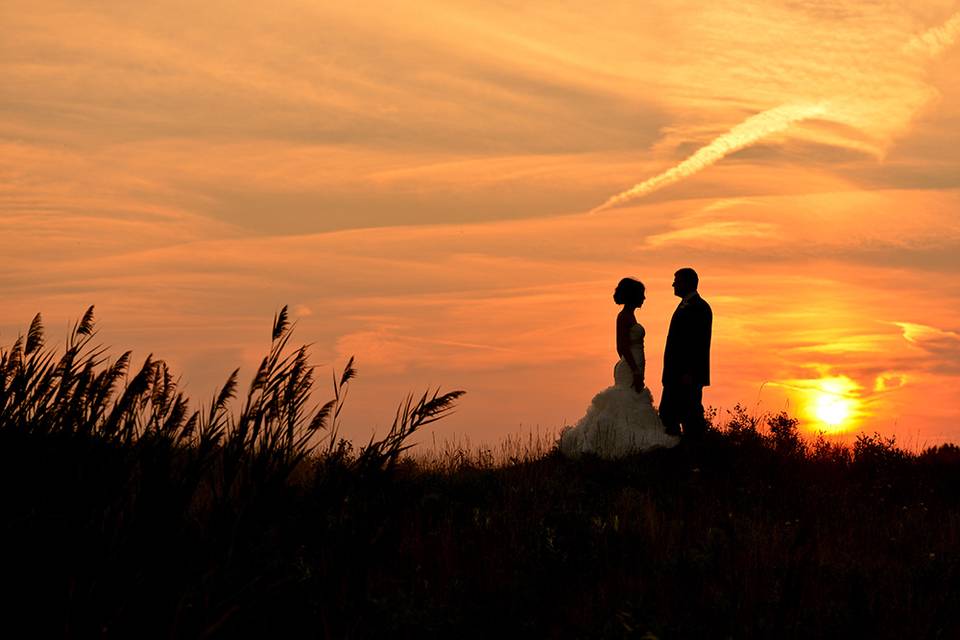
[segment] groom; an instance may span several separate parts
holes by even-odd
[[[682,299],[672,317],[666,342],[663,365],[663,390],[659,410],[661,421],[669,434],[680,435],[682,426],[684,440],[698,441],[707,429],[702,402],[703,387],[709,385],[709,355],[712,327],[712,311],[709,304],[698,295],[698,274],[689,267],[676,271],[673,283],[674,294]]]

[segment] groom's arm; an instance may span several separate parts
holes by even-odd
[[[704,300],[697,314],[692,353],[693,378],[696,383],[704,386],[709,385],[709,372],[710,350],[712,338],[712,310]]]
[[[703,302],[698,305],[689,307],[683,319],[682,339],[678,341],[679,352],[678,363],[679,383],[686,385],[704,385],[709,384],[709,355],[712,327],[712,311],[707,303]]]
[[[680,384],[687,385],[693,384],[696,354],[697,315],[695,308],[687,307],[682,312],[680,329],[677,344],[677,379]]]

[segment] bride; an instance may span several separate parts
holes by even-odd
[[[614,367],[614,385],[595,395],[586,413],[575,426],[562,432],[559,445],[561,452],[571,458],[588,452],[608,459],[660,447],[673,447],[680,439],[666,433],[653,404],[652,394],[644,384],[645,363],[644,346],[645,329],[635,320],[635,312],[645,301],[645,286],[634,278],[623,278],[614,292],[614,302],[623,306],[616,319],[616,348],[620,359]]]

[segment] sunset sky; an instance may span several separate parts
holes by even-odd
[[[361,438],[385,429],[404,394],[434,386],[467,390],[456,414],[438,425],[437,435],[492,442],[522,429],[553,433],[580,417],[594,394],[612,382],[616,281],[629,274],[647,283],[647,301],[637,318],[647,328],[648,382],[657,399],[666,326],[677,302],[670,287],[674,270],[693,265],[714,311],[713,382],[704,401],[722,411],[740,403],[755,412],[788,410],[811,431],[878,431],[911,446],[960,440],[960,1],[660,0],[579,3],[431,0],[402,3],[283,0],[238,2],[0,1],[0,252],[0,344],[7,348],[41,311],[52,341],[63,341],[69,324],[94,303],[104,344],[142,359],[149,352],[170,362],[191,397],[204,403],[237,365],[247,380],[268,347],[272,314],[287,303],[298,322],[294,339],[311,344],[326,400],[329,371],[355,353],[359,372],[344,410],[346,434]]]

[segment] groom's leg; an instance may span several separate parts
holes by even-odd
[[[681,419],[678,394],[676,393],[677,389],[674,387],[664,385],[659,408],[660,418],[666,432],[671,435],[680,435],[680,425]]]
[[[685,407],[683,423],[684,435],[688,436],[695,439],[699,439],[706,433],[706,424],[704,407],[702,403],[703,387],[698,385],[691,385],[685,395]]]
[[[667,432],[674,435],[680,435],[682,426],[682,434],[685,440],[693,441],[699,440],[706,430],[706,424],[702,402],[703,386],[679,384],[664,387],[663,396],[661,400],[660,413],[661,420]]]

